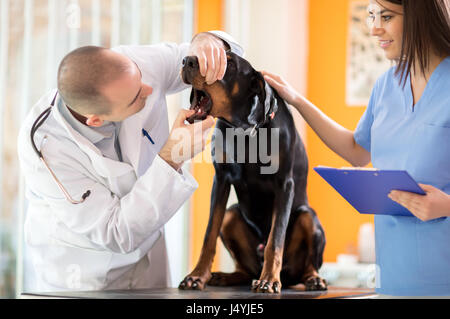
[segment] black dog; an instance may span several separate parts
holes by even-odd
[[[262,75],[258,72],[244,59],[232,53],[227,53],[227,69],[224,79],[208,86],[200,74],[197,57],[185,57],[182,73],[184,82],[193,86],[191,97],[192,107],[198,112],[187,121],[204,120],[208,114],[219,118],[213,140],[213,160],[216,173],[212,190],[210,217],[200,258],[194,270],[180,284],[179,289],[203,289],[206,284],[224,286],[250,284],[255,292],[280,293],[282,283],[289,286],[303,283],[307,290],[327,290],[326,282],[318,275],[325,244],[324,232],[313,209],[309,207],[306,193],[308,162],[304,146],[294,124],[292,116],[285,102],[265,81]],[[235,273],[211,273],[211,265],[215,254],[216,242],[219,235],[235,262]],[[235,189],[239,203],[226,209],[231,184]],[[267,167],[268,161],[255,156],[261,149],[272,150],[268,156],[271,166]],[[238,139],[246,142],[242,155],[239,151]],[[231,129],[234,135],[227,134]],[[272,149],[278,143],[278,149]],[[264,169],[271,173],[263,173]]]

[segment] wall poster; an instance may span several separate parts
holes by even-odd
[[[383,51],[378,45],[377,39],[370,35],[370,31],[366,23],[366,19],[368,15],[367,8],[369,4],[369,0],[350,1],[350,16],[348,40],[347,59],[346,100],[347,105],[356,107],[367,106],[372,90],[377,79],[393,65],[389,60],[387,60]]]

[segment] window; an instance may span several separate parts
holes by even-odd
[[[0,179],[2,183],[0,195],[0,297],[12,298],[26,288],[29,261],[24,260],[23,225],[27,204],[24,198],[24,182],[19,173],[16,142],[20,124],[33,104],[46,92],[56,86],[56,74],[59,63],[66,54],[77,47],[87,45],[97,45],[107,47],[125,44],[148,44],[166,41],[179,43],[191,40],[193,24],[193,0],[13,0],[0,0],[0,152]],[[175,281],[187,272],[187,258],[180,251],[188,252],[188,248],[179,247],[180,243],[188,242],[181,237],[186,234],[187,212],[176,215],[166,231],[171,233],[169,245],[169,258],[175,258],[170,263],[178,268],[172,270],[172,277]],[[181,94],[168,99],[171,122],[181,105],[181,99],[188,100],[185,95]]]

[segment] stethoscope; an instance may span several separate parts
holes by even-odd
[[[74,200],[70,195],[51,169],[43,156],[41,151],[38,150],[36,145],[34,141],[34,137],[35,133],[50,115],[52,108],[55,104],[56,98],[58,94],[57,91],[49,107],[40,114],[35,121],[31,129],[30,135],[32,146],[34,150],[60,189],[63,193],[67,200],[72,204],[82,204],[91,193],[88,189],[82,196],[81,200]],[[44,136],[44,140],[48,137]]]

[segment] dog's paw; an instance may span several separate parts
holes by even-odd
[[[309,278],[305,281],[305,285],[306,291],[323,291],[327,290],[327,285],[326,281],[322,278],[318,276],[314,276]]]
[[[178,287],[181,290],[202,290],[205,288],[206,284],[210,279],[211,278],[211,274],[209,272],[208,274],[200,275],[195,275],[191,274],[185,277]]]
[[[262,279],[258,280],[253,280],[251,290],[257,293],[269,293],[273,294],[273,293],[277,294],[281,292],[281,284],[280,280],[273,279],[269,279],[265,280],[266,279]]]

